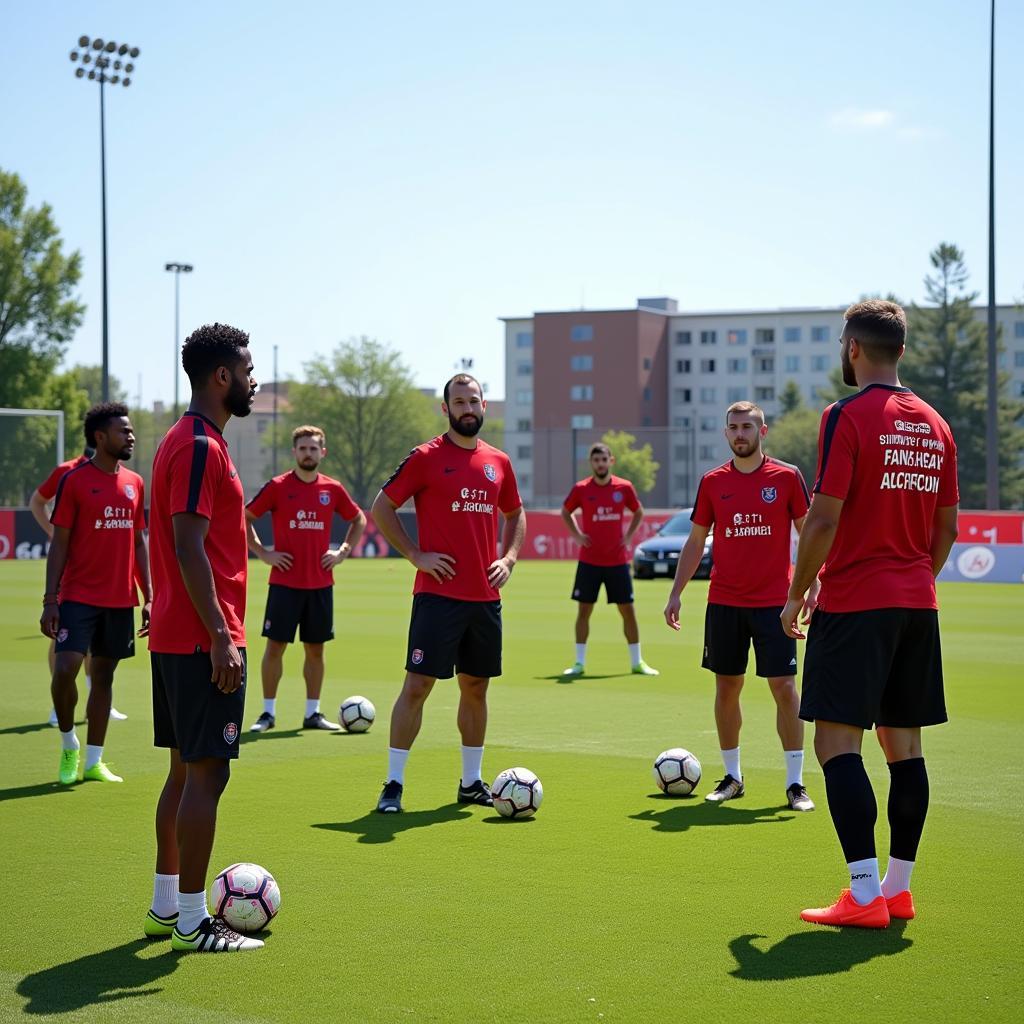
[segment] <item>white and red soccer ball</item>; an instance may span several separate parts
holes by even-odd
[[[653,776],[660,790],[670,796],[684,796],[693,792],[701,778],[701,766],[699,760],[690,752],[683,748],[671,748],[658,755],[653,765]]]
[[[281,896],[278,884],[272,875],[259,865],[244,862],[231,865],[219,873],[214,880],[211,891],[211,908],[214,915],[220,917],[234,930],[243,934],[250,934],[262,930],[278,913],[281,903]]]
[[[538,777],[532,772],[522,767],[515,767],[500,772],[491,787],[491,793],[494,809],[504,817],[516,819],[526,818],[534,815],[539,808],[543,798],[543,787]]]

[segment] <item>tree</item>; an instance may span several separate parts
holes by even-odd
[[[818,439],[820,412],[802,404],[777,419],[771,426],[765,441],[766,454],[797,466],[800,470],[809,486],[817,473]]]
[[[85,365],[77,364],[70,370],[79,388],[87,393],[91,404],[96,404],[102,401],[102,367],[98,365]],[[116,376],[109,374],[108,381],[109,401],[118,402],[127,402],[129,397],[126,389]]]
[[[639,494],[649,493],[655,485],[660,464],[653,459],[653,450],[650,443],[645,443],[641,448],[633,448],[637,438],[628,432],[611,430],[602,435],[601,442],[610,448],[615,459],[613,469],[615,474],[631,481]]]
[[[329,459],[329,471],[343,480],[357,503],[366,508],[384,481],[412,448],[437,433],[437,415],[432,401],[414,386],[410,373],[398,353],[369,338],[363,337],[340,344],[329,357],[314,359],[305,365],[305,382],[290,385],[288,431],[301,423],[313,423],[325,429]]]
[[[803,405],[803,398],[798,385],[793,379],[788,380],[779,397],[780,415],[783,416],[799,408]]]

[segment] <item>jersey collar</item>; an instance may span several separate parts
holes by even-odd
[[[200,412],[190,410],[186,410],[183,414],[183,416],[189,416],[197,418],[201,420],[217,432],[217,434],[223,436],[223,431],[211,420]]]

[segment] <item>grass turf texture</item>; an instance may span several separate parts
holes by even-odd
[[[586,678],[567,684],[555,678],[572,660],[571,564],[522,563],[505,594],[505,677],[493,686],[485,776],[520,763],[540,774],[545,803],[535,821],[507,822],[488,810],[454,804],[459,768],[455,683],[440,681],[428,703],[423,731],[409,761],[404,815],[372,814],[385,771],[389,710],[402,676],[411,571],[404,563],[350,561],[337,572],[337,641],[329,645],[324,710],[333,715],[342,698],[361,692],[379,708],[374,730],[363,736],[302,732],[300,653],[289,650],[275,731],[245,743],[224,800],[210,874],[239,859],[263,863],[281,883],[284,905],[261,952],[220,957],[182,956],[139,938],[152,884],[152,815],[167,756],[151,747],[148,658],[143,651],[119,670],[115,701],[131,718],[109,726],[107,756],[126,783],[57,787],[58,734],[42,724],[49,709],[44,642],[36,630],[43,563],[0,563],[0,649],[2,653],[0,828],[6,911],[0,943],[0,1021],[42,1017],[70,1021],[300,1022],[316,1015],[355,1021],[802,1021],[1009,1020],[1019,1011],[1022,832],[1020,757],[1023,587],[959,584],[940,588],[950,724],[925,733],[933,797],[914,886],[920,917],[880,933],[816,928],[798,921],[799,909],[832,901],[845,879],[809,737],[807,784],[820,809],[806,816],[784,810],[784,779],[770,696],[763,681],[748,680],[742,743],[747,796],[716,808],[702,800],[721,773],[713,722],[711,678],[698,668],[706,584],[693,584],[685,596],[682,636],[671,634],[661,619],[666,581],[639,582],[636,588],[645,659],[663,672],[659,679],[631,677],[617,613],[602,604],[595,611]],[[678,744],[695,751],[705,767],[697,797],[673,801],[656,795],[649,768],[658,751]],[[251,676],[245,730],[260,711],[259,666],[266,568],[253,562],[250,586]],[[864,750],[880,803],[879,850],[885,864],[887,771],[872,737]]]

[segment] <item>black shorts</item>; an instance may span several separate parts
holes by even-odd
[[[797,673],[796,641],[785,634],[780,619],[783,606],[754,608],[708,604],[705,619],[704,653],[701,666],[719,675],[740,676],[746,673],[750,643],[755,648],[755,675],[766,678],[792,677]]]
[[[500,601],[470,601],[454,599],[435,594],[421,593],[414,596],[409,630],[406,671],[436,678],[451,678],[455,672],[485,678],[501,676],[502,630]]]
[[[63,601],[59,607],[60,618],[55,643],[55,652],[69,651],[112,659],[116,661],[135,656],[133,608],[106,608],[73,601]]]
[[[601,566],[582,562],[578,563],[572,596],[573,600],[583,603],[592,604],[597,601],[602,583],[604,584],[608,603],[617,604],[628,604],[634,601],[632,578],[629,565]]]
[[[183,762],[196,761],[205,758],[233,759],[238,757],[240,735],[243,719],[247,670],[246,649],[239,648],[242,659],[242,685],[235,693],[225,694],[211,682],[212,666],[209,653],[179,654],[151,653],[154,730],[154,746],[177,749]]]
[[[314,589],[301,589],[279,584],[270,584],[268,594],[262,636],[284,643],[294,643],[297,626],[302,643],[319,644],[334,639],[333,606],[333,586]]]
[[[844,613],[814,612],[809,629],[805,656],[800,717],[808,721],[833,721],[869,730],[874,726],[912,728],[947,722],[937,610],[893,608]]]

